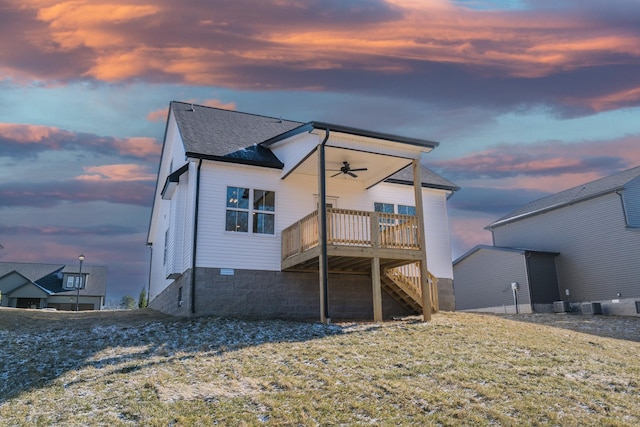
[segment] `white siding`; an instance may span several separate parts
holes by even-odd
[[[585,301],[617,298],[617,293],[630,297],[640,297],[638,285],[640,281],[640,263],[637,258],[640,251],[640,233],[626,228],[620,196],[613,192],[605,195],[497,227],[493,231],[495,246],[523,247],[542,251],[559,252],[560,256],[556,260],[561,295],[565,295],[564,289],[570,289],[570,301]]]
[[[280,179],[280,171],[240,165],[205,162],[202,167],[198,232],[198,267],[250,269],[280,271],[281,231],[315,209],[318,190],[317,178],[294,173],[285,180]],[[276,236],[225,232],[226,192],[227,185],[255,189],[276,191]],[[452,278],[451,254],[446,206],[446,191],[423,189],[423,201],[425,210],[428,259],[428,267],[437,277]],[[337,198],[337,208],[373,211],[374,201],[415,206],[413,186],[383,183],[366,191],[360,182],[345,178],[327,180],[327,195]]]
[[[176,265],[164,266],[165,231],[169,228],[169,234],[175,236],[176,232],[172,219],[179,220],[175,217],[180,215],[180,209],[176,204],[178,200],[184,200],[184,204],[188,203],[183,194],[185,190],[184,186],[179,185],[171,200],[162,200],[161,193],[166,179],[169,174],[185,164],[185,153],[175,120],[172,114],[169,119],[165,143],[163,149],[162,160],[159,170],[158,181],[148,239],[152,246],[149,299],[153,299],[172,282],[166,279],[167,269],[180,271]],[[174,262],[177,257],[175,240],[170,238],[168,258],[169,263]],[[175,205],[172,210],[172,203]]]
[[[289,140],[280,142],[270,147],[273,152],[285,165],[281,173],[284,175],[290,172],[290,170],[298,165],[309,153],[313,152],[320,141],[318,135],[306,133],[289,139]]]

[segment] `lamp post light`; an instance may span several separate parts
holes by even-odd
[[[76,301],[75,312],[79,311],[79,294],[80,288],[82,285],[82,264],[85,258],[86,257],[82,254],[78,256],[79,262],[79,275],[78,279],[76,283]]]

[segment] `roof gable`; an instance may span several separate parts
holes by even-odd
[[[187,156],[217,160],[226,160],[242,163],[281,168],[282,164],[272,152],[266,148],[257,145],[263,142],[272,139],[302,125],[303,123],[276,118],[172,101],[170,107],[176,121],[185,149]]]
[[[533,201],[517,209],[502,217],[486,227],[488,229],[533,215],[555,209],[588,199],[624,189],[625,185],[639,177],[640,177],[640,166],[633,168],[574,187]]]

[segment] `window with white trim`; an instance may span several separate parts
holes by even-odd
[[[65,287],[67,289],[83,289],[84,287],[84,282],[83,277],[79,276],[81,275],[68,274],[66,278],[66,282]]]
[[[395,213],[403,215],[409,215],[416,216],[416,210],[415,206],[406,205],[402,205],[398,204],[396,210],[396,205],[389,203],[374,202],[374,211],[384,213]],[[390,218],[380,218],[379,222],[381,225],[386,224],[393,224],[396,222]]]
[[[266,190],[227,186],[225,231],[257,234],[275,234],[275,192]]]

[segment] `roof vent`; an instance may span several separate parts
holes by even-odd
[[[190,105],[190,109],[187,111],[193,111],[191,112],[195,111],[194,106],[194,105],[192,102]]]

